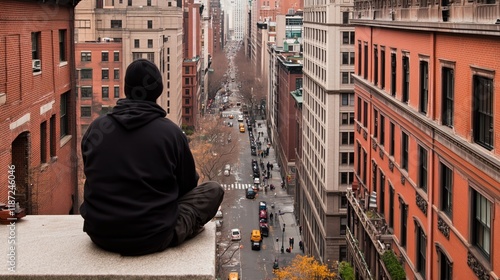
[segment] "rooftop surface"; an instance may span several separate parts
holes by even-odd
[[[0,279],[147,279],[171,279],[180,280],[215,279],[215,262],[216,232],[215,223],[211,222],[205,225],[205,230],[193,239],[175,248],[170,248],[163,252],[139,257],[126,257],[102,250],[93,244],[87,234],[83,232],[83,218],[79,215],[29,215],[12,225],[0,225],[0,250],[1,254],[0,260],[4,265],[0,266]]]

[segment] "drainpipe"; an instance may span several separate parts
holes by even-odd
[[[434,195],[433,194],[434,188],[430,186],[432,186],[435,179],[439,174],[439,172],[434,172],[435,168],[430,168],[430,176],[431,181],[428,188],[428,197],[427,230],[428,228],[426,250],[427,254],[426,259],[426,279],[432,279],[432,272],[431,265],[434,263],[432,258],[433,242],[433,225],[432,221],[434,200],[433,199]],[[432,99],[430,112],[433,119],[436,119],[436,92],[436,73],[438,68],[436,56],[436,32],[432,32],[432,39],[431,37],[432,45],[431,57],[432,67],[427,68],[432,72],[432,81],[430,78],[428,82],[433,86],[429,87],[429,88]],[[429,166],[434,167],[435,161],[435,130],[436,129],[432,128],[431,139],[431,153],[430,162]]]

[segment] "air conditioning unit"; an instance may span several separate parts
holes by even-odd
[[[41,60],[39,59],[33,59],[32,62],[32,66],[33,72],[40,72],[41,70]]]

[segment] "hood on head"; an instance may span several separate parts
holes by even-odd
[[[141,127],[158,118],[163,118],[166,116],[166,112],[157,104],[153,102],[147,101],[134,100],[126,99],[119,99],[117,104],[109,115],[115,119],[119,123],[128,130],[132,130],[136,128]]]

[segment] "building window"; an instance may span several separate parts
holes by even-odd
[[[366,42],[364,44],[364,68],[363,75],[364,79],[367,79],[368,77],[368,56],[369,58],[368,51],[368,46]]]
[[[380,57],[380,68],[381,66],[380,75],[381,75],[380,80],[380,87],[383,89],[385,89],[385,70],[386,72],[385,65],[385,49],[383,48],[381,48]]]
[[[372,159],[372,184],[373,190],[374,192],[378,192],[377,188],[378,180],[377,176],[378,172],[377,168],[377,164]]]
[[[373,126],[374,124],[373,131],[373,137],[376,138],[378,137],[378,111],[374,109],[373,112]]]
[[[80,72],[80,78],[81,80],[92,79],[92,77],[93,69],[81,69]]]
[[[147,0],[147,6],[151,6],[151,0]]]
[[[362,106],[362,101],[360,97],[358,97],[357,102],[358,100],[357,104],[358,102],[357,106],[358,104],[357,113],[357,121],[360,122],[361,122],[361,118]]]
[[[402,59],[403,72],[402,75],[403,80],[402,83],[402,102],[403,102],[407,103],[409,99],[409,86],[410,78],[409,76],[410,72],[409,57],[405,55]]]
[[[355,41],[355,35],[354,31],[348,32],[350,31],[345,31],[343,32],[342,33],[342,43],[344,44],[348,44],[353,45]]]
[[[66,30],[59,30],[59,58],[60,62],[63,62],[67,61],[66,47],[67,41],[66,34],[67,34]]]
[[[443,97],[442,106],[442,124],[451,127],[453,126],[454,101],[454,70],[450,68],[444,67],[442,69],[442,99]]]
[[[190,101],[190,98],[185,98],[185,102],[184,100],[185,105],[189,105]],[[188,92],[190,91],[188,90],[187,90]]]
[[[103,86],[102,89],[102,98],[104,99],[108,99],[109,97],[109,87],[107,86]]]
[[[408,171],[408,165],[409,147],[409,139],[407,134],[403,132],[402,131],[401,144],[401,168],[407,171]]]
[[[339,246],[339,262],[346,261],[347,261],[347,247],[345,246]]]
[[[446,165],[440,162],[440,196],[441,194],[440,201],[440,209],[445,213],[451,218],[452,212],[452,195],[453,177],[453,173],[451,169]]]
[[[488,150],[493,150],[493,132],[494,128],[493,123],[493,80],[482,76],[475,75],[473,81],[474,81],[473,98],[473,129],[474,141]]]
[[[345,84],[349,84],[350,82],[350,78],[349,80],[350,73],[348,72],[343,72],[341,73],[342,77],[342,82],[340,83]]]
[[[296,78],[295,81],[295,89],[301,89],[303,86],[303,78]]]
[[[352,184],[353,180],[353,172],[340,172],[340,184],[344,185],[348,185]]]
[[[132,0],[128,0],[128,6],[132,6],[133,4],[132,5]]]
[[[120,76],[119,69],[114,69],[114,79],[116,80],[120,79]]]
[[[406,204],[400,198],[400,211],[401,219],[400,223],[401,227],[400,245],[403,247],[406,247],[407,239],[407,223],[408,209],[408,205]]]
[[[384,146],[385,142],[385,118],[381,113],[380,115],[380,136],[378,140],[379,140],[379,144],[382,146]]]
[[[374,85],[377,85],[378,83],[378,49],[376,45],[374,48],[374,70],[373,68],[374,74],[373,81]]]
[[[81,106],[81,117],[91,117],[91,107],[89,106]]]
[[[354,132],[341,132],[341,144],[344,145],[353,145],[354,143]]]
[[[81,94],[81,98],[92,98],[92,87],[90,86],[83,86],[80,88]]]
[[[140,40],[138,39],[134,39],[134,48],[140,48]]]
[[[120,61],[120,53],[117,51],[116,50],[113,54],[113,61],[117,62]]]
[[[55,114],[51,116],[50,121],[50,133],[49,137],[50,143],[50,157],[55,157],[56,155],[56,116]]]
[[[109,61],[109,53],[107,52],[101,52],[101,61],[105,62]]]
[[[109,70],[107,69],[102,69],[102,80],[108,80],[109,78]]]
[[[340,208],[345,208],[343,209],[347,208],[348,204],[348,199],[347,201],[346,193],[342,193],[340,197]]]
[[[452,265],[450,261],[444,253],[440,249],[439,252],[440,272],[439,280],[452,280]]]
[[[353,112],[347,113],[347,112],[345,113],[341,113],[341,124],[344,125],[353,125],[354,123],[354,114]]]
[[[491,234],[491,202],[478,192],[472,188],[472,205],[473,203],[472,212],[472,244],[479,248],[482,253],[490,260]]]
[[[353,165],[354,163],[354,152],[342,152],[340,153],[341,157],[341,164],[344,165]]]
[[[69,93],[65,93],[60,95],[60,138],[62,138],[67,135],[69,134],[69,119],[67,113],[69,106]]]
[[[389,216],[388,223],[390,228],[393,228],[394,224],[394,199],[395,191],[393,187],[389,184]]]
[[[344,235],[346,234],[346,230],[347,218],[345,217],[341,217],[340,220],[340,235]]]
[[[391,53],[391,95],[394,96],[396,95],[396,57],[396,53]]]
[[[341,94],[342,101],[341,106],[353,106],[354,104],[354,94],[352,93],[345,93]]]
[[[428,74],[428,62],[426,61],[420,61],[420,107],[419,105],[420,112],[425,114],[427,113],[428,101],[428,81],[429,83]]]
[[[342,12],[342,23],[345,24],[349,24],[349,12]]]
[[[342,64],[345,65],[354,65],[355,60],[355,56],[354,52],[342,52],[341,57],[342,55]]]
[[[419,153],[419,172],[418,170],[419,182],[420,188],[426,192],[427,192],[428,182],[428,152],[426,149],[419,145],[418,147]]]
[[[148,20],[147,23],[147,27],[148,29],[152,29],[153,27],[153,21],[152,20]]]
[[[81,60],[82,62],[87,61],[91,61],[91,52],[81,52]]]
[[[395,145],[395,141],[394,136],[395,138],[395,127],[394,123],[390,122],[390,137],[389,135],[390,143],[389,152],[390,156],[394,156]]]
[[[361,145],[358,141],[357,143],[357,162],[356,160],[357,164],[356,169],[358,175],[362,174],[361,173]]]
[[[111,20],[111,28],[122,28],[122,20]]]
[[[426,263],[426,237],[425,233],[420,225],[417,225],[416,228],[417,234],[416,239],[417,237],[417,270],[422,278],[425,279]]]
[[[40,153],[41,161],[40,161],[42,164],[47,162],[47,122],[45,121],[40,124]]]
[[[41,51],[41,32],[32,32],[31,35],[32,54],[32,59],[40,59]]]
[[[361,69],[362,71],[361,67],[362,55],[362,50],[361,41],[359,41],[358,44],[358,52],[357,71],[358,75],[361,75]]]
[[[119,86],[114,86],[114,98],[119,98],[120,90]]]
[[[363,148],[362,152],[363,150],[363,162],[362,179],[363,183],[365,183],[366,185],[367,180],[366,182],[367,170],[367,164],[368,162],[367,157],[367,153]]]
[[[366,129],[368,122],[368,102],[365,102],[364,100],[363,105],[363,125]]]
[[[385,176],[382,172],[382,169],[379,169],[380,187],[379,205],[379,209],[378,209],[381,214],[384,214],[385,202]]]
[[[153,48],[153,40],[152,39],[148,39],[147,44],[148,44],[148,48]]]

